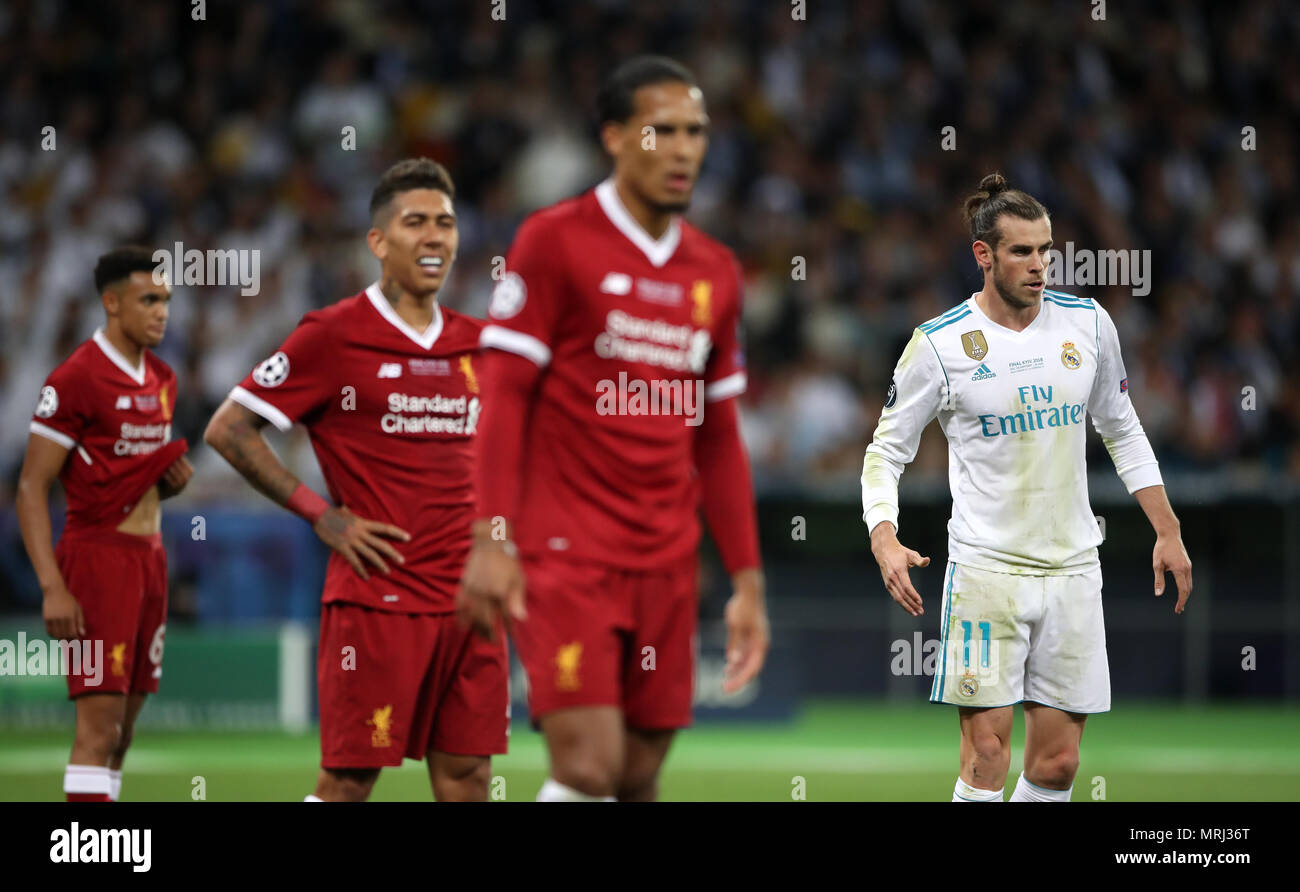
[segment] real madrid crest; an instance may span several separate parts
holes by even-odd
[[[1067,369],[1076,370],[1082,366],[1082,359],[1081,355],[1073,343],[1067,340],[1063,344],[1063,351],[1061,355],[1061,359],[1063,364]]]
[[[962,340],[963,348],[967,356],[977,361],[981,360],[988,354],[988,345],[982,330],[975,330],[962,334]]]
[[[961,695],[967,697],[973,697],[979,692],[979,683],[973,674],[965,674],[959,683],[958,688]]]

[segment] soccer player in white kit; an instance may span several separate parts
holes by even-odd
[[[1156,596],[1162,595],[1166,571],[1174,573],[1179,595],[1174,611],[1181,614],[1192,588],[1191,566],[1150,445],[1132,406],[1115,324],[1097,301],[1045,289],[1052,237],[1048,214],[1039,202],[992,173],[966,202],[975,259],[985,275],[982,291],[917,328],[898,362],[881,417],[863,463],[863,507],[872,547],[888,592],[910,615],[922,615],[922,600],[909,579],[909,567],[927,567],[930,560],[898,542],[898,484],[904,466],[915,457],[922,429],[937,416],[949,444],[949,481],[953,502],[940,622],[941,648],[930,700],[960,707],[960,771],[952,801],[1001,801],[1009,765],[1014,704],[1024,703],[1026,729],[1024,767],[1010,801],[1070,801],[1086,715],[1110,710],[1110,693],[1097,547],[1102,538],[1087,495],[1084,414],[1091,416],[1127,489],[1135,496],[1156,532],[1153,560]]]

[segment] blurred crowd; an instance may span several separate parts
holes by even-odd
[[[90,275],[97,255],[115,244],[260,249],[261,292],[242,297],[237,286],[176,287],[163,356],[181,375],[176,431],[200,447],[203,425],[231,386],[281,341],[303,313],[361,290],[378,275],[364,241],[370,189],[390,162],[414,154],[441,160],[455,176],[462,247],[442,302],[481,316],[489,298],[494,257],[504,254],[524,214],[597,183],[609,169],[595,138],[594,94],[616,62],[646,50],[676,56],[697,74],[711,114],[711,147],[689,218],[734,249],[744,263],[750,388],[742,403],[745,432],[761,487],[822,488],[854,498],[862,460],[897,358],[912,329],[981,287],[958,208],[983,174],[998,170],[1050,208],[1056,242],[1090,250],[1151,250],[1149,293],[1127,286],[1062,288],[1099,299],[1119,324],[1133,400],[1165,469],[1234,469],[1300,475],[1300,192],[1296,164],[1300,128],[1300,5],[1284,2],[1109,4],[1107,20],[1093,20],[1095,4],[1063,2],[819,0],[802,5],[776,0],[373,2],[208,2],[198,22],[191,3],[159,0],[88,5],[51,0],[8,0],[0,10],[0,432],[5,502],[9,499],[42,378],[103,320]],[[226,465],[199,447],[195,455],[199,492],[234,492]],[[943,472],[943,437],[931,427],[915,465],[918,474]]]

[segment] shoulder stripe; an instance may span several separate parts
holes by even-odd
[[[949,317],[953,316],[961,310],[967,308],[964,300],[963,302],[946,311],[938,316],[924,322],[920,327],[924,327],[931,326]]]
[[[1086,309],[1095,310],[1095,306],[1090,302],[1079,302],[1065,301],[1045,295],[1043,298],[1044,301],[1066,308],[1079,309]]]
[[[1062,294],[1061,291],[1055,291],[1043,289],[1043,297],[1052,296],[1057,299],[1057,303],[1074,303],[1085,304],[1090,307],[1092,306],[1092,298],[1080,298],[1072,294]]]
[[[943,319],[937,324],[922,327],[922,329],[927,335],[932,334],[949,325],[971,314],[969,308],[965,308],[964,311],[953,316]]]

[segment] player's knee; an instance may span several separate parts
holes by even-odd
[[[1072,784],[1077,773],[1079,762],[1078,751],[1064,750],[1036,758],[1032,765],[1027,767],[1026,774],[1029,781],[1039,786],[1051,789],[1066,789]]]
[[[657,798],[658,790],[658,767],[649,770],[645,769],[626,772],[622,778],[616,796],[621,801],[653,801]]]
[[[553,767],[553,777],[559,783],[589,796],[604,797],[614,796],[618,794],[622,776],[622,766],[617,758],[612,756],[605,756],[592,752],[571,754],[562,760],[555,760]]]
[[[976,730],[972,736],[970,742],[977,762],[994,765],[1009,761],[1010,752],[1009,741],[990,730]]]
[[[124,735],[121,723],[116,721],[78,721],[75,736],[74,748],[81,754],[80,758],[93,760],[93,764],[105,763],[124,749]]]
[[[317,796],[326,801],[339,801],[362,802],[367,800],[378,777],[378,770],[366,769],[324,769],[318,785]]]
[[[486,759],[464,759],[446,763],[439,763],[435,770],[433,780],[435,798],[439,801],[486,801],[491,780],[491,770],[490,761]]]

